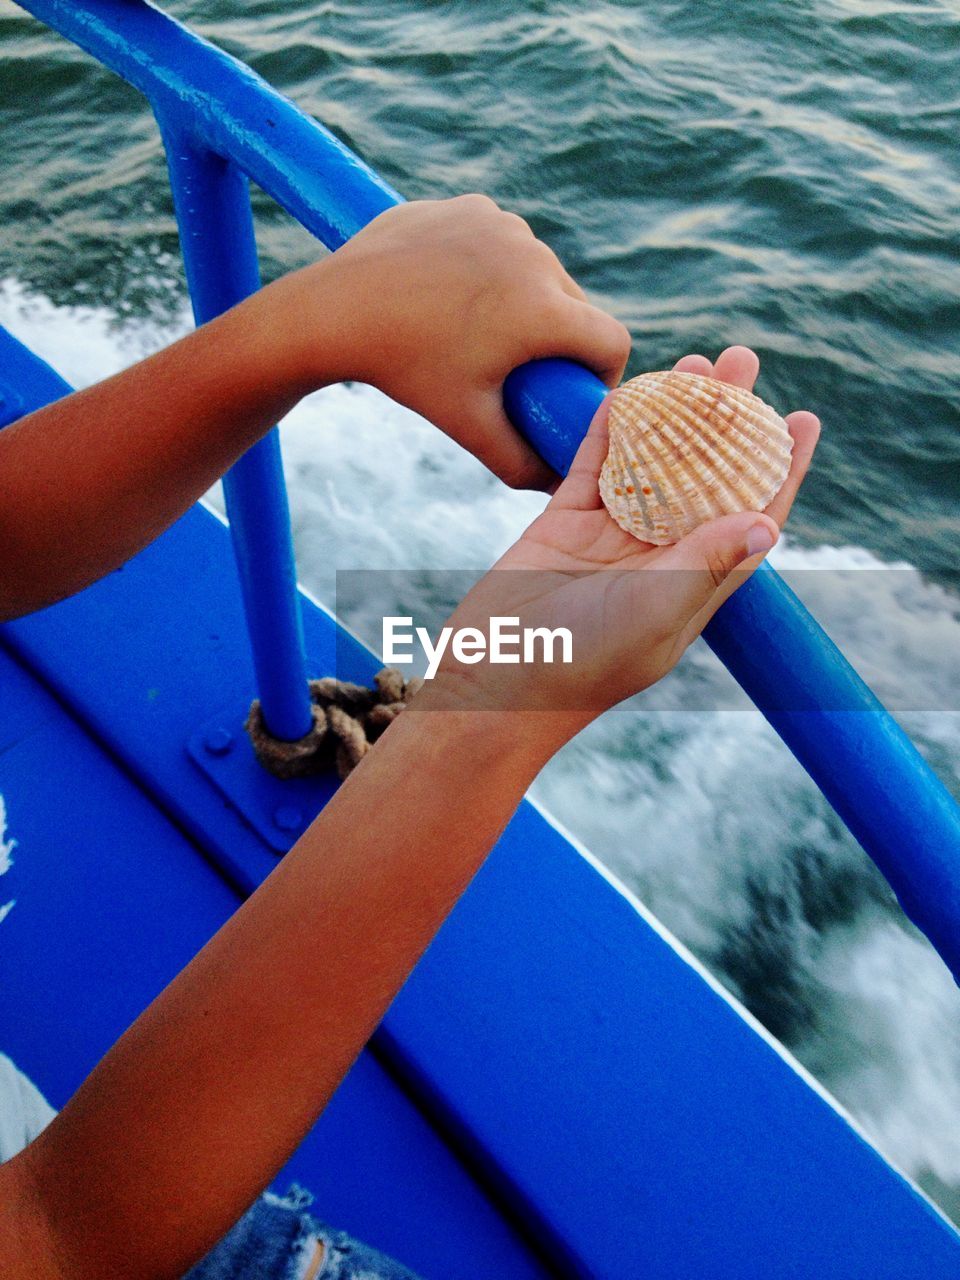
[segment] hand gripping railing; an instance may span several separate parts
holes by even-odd
[[[19,0],[24,6],[141,89],[153,105],[165,141],[190,290],[198,322],[207,320],[259,286],[246,176],[254,180],[328,247],[335,248],[401,198],[331,135],[240,63],[200,39],[143,0]],[[705,633],[709,644],[768,719],[890,882],[907,914],[925,932],[960,981],[960,808],[910,742],[776,572],[763,568],[724,605]],[[237,463],[226,480],[228,506],[263,707],[271,730],[279,737],[297,738],[309,724],[303,651],[285,494],[275,432]],[[605,389],[591,373],[564,360],[547,360],[523,367],[509,377],[505,391],[508,412],[519,429],[554,467],[565,472]]]

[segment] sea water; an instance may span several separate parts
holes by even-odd
[[[634,333],[633,373],[736,341],[753,345],[763,358],[759,392],[783,410],[809,406],[824,418],[824,444],[774,561],[895,711],[954,793],[960,795],[960,717],[956,710],[960,609],[955,573],[960,525],[960,167],[956,151],[960,3],[868,0],[652,0],[648,3],[336,1],[179,2],[167,7],[240,56],[335,130],[410,197],[483,189],[528,218],[595,298]],[[904,919],[886,885],[786,750],[701,644],[666,683],[599,720],[550,764],[534,794],[624,880],[856,1116],[880,1147],[960,1217],[960,995],[938,957]],[[189,324],[157,131],[137,94],[8,4],[0,4],[0,275],[0,319],[78,385],[107,374],[183,332]],[[431,426],[366,387],[331,387],[301,404],[282,426],[300,575],[315,595],[333,601],[336,568],[483,568],[543,509],[540,496],[509,492]],[[310,239],[258,194],[255,201],[266,276],[310,259]],[[354,602],[350,623],[375,642],[374,621]],[[375,463],[390,452],[389,478]]]

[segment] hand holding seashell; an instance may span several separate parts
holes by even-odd
[[[744,347],[731,347],[712,364],[700,355],[678,361],[672,375],[657,375],[648,399],[666,398],[670,432],[655,440],[648,419],[637,430],[640,442],[616,440],[613,417],[622,388],[606,397],[566,476],[544,512],[468,596],[453,619],[473,625],[494,614],[518,616],[522,627],[566,627],[573,635],[574,662],[568,666],[472,667],[457,671],[457,682],[478,702],[505,710],[535,707],[568,711],[554,718],[562,739],[604,709],[654,683],[671,669],[723,602],[747,579],[777,539],[817,445],[819,421],[805,410],[780,418],[750,394],[759,371],[757,355]],[[690,437],[700,413],[710,422],[728,426],[726,437],[717,427],[709,449]],[[614,519],[601,500],[601,486],[641,491],[614,495]],[[500,574],[501,569],[538,571]]]

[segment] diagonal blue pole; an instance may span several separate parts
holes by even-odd
[[[960,983],[960,807],[905,734],[778,574],[764,566],[722,606],[703,634],[708,644],[760,709],[891,884],[906,914],[929,938]],[[510,375],[504,390],[508,412],[540,454],[558,471],[565,473],[607,388],[590,372],[559,359],[528,363]]]

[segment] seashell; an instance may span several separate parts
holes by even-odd
[[[771,407],[752,393],[710,377],[682,372],[651,372],[629,380],[614,392],[609,409],[609,450],[600,474],[600,493],[606,509],[621,528],[644,541],[663,546],[677,541],[705,521],[733,512],[764,509],[780,489],[789,471],[792,442],[786,423]]]

